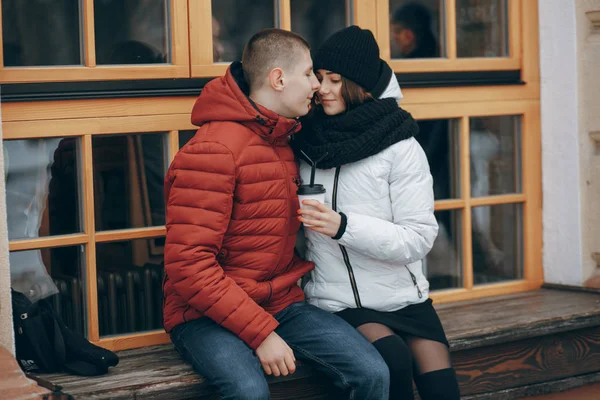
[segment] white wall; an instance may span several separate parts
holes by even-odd
[[[8,250],[7,220],[6,213],[5,191],[4,156],[2,139],[0,142],[0,346],[4,347],[14,354],[14,335],[12,319],[12,312],[10,290],[10,274]],[[2,138],[2,125],[1,102],[0,105],[0,139]]]
[[[575,6],[574,1],[556,0],[539,0],[541,100],[543,211],[543,250],[544,278],[546,282],[579,285],[583,282],[582,270],[581,229],[581,208],[579,162],[578,74]]]
[[[539,0],[541,100],[542,155],[543,203],[544,278],[547,283],[581,285],[595,273],[596,267],[591,255],[593,251],[600,251],[600,189],[598,180],[600,176],[600,160],[589,136],[590,130],[600,130],[600,78],[597,73],[600,67],[600,34],[591,35],[591,25],[584,11],[600,10],[600,0]]]

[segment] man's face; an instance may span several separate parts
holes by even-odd
[[[320,85],[313,71],[313,66],[311,57],[308,49],[303,49],[299,54],[298,60],[292,63],[290,67],[285,69],[283,78],[284,88],[281,94],[281,109],[279,114],[288,118],[294,118],[303,116],[307,114],[310,108],[311,102],[315,92],[319,90]]]
[[[392,29],[394,40],[402,54],[404,56],[412,52],[416,46],[414,33],[409,29],[404,28],[401,24],[392,24]]]

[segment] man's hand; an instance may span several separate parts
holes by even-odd
[[[305,224],[305,228],[321,233],[327,236],[334,237],[337,233],[340,227],[341,221],[341,215],[327,206],[316,200],[302,200],[304,205],[313,207],[315,209],[302,209],[298,210],[299,215],[298,219]]]
[[[294,373],[296,369],[295,362],[295,357],[293,351],[282,338],[273,331],[261,344],[256,350],[256,354],[260,361],[264,370],[267,375],[284,376]]]

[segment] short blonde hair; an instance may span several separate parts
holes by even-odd
[[[284,69],[289,68],[295,64],[300,51],[310,51],[310,47],[307,41],[301,36],[295,33],[279,29],[273,28],[259,31],[249,40],[244,49],[242,57],[242,66],[245,78],[250,87],[251,91],[259,88],[267,75],[274,68],[280,68]]]

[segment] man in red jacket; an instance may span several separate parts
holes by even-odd
[[[313,94],[321,87],[314,74],[308,43],[295,33],[270,28],[254,35],[246,46],[241,63],[232,63],[224,77],[214,79],[205,86],[192,111],[192,122],[199,127],[198,132],[179,152],[171,165],[165,180],[167,207],[164,298],[164,324],[179,352],[212,384],[216,386],[223,399],[269,399],[269,390],[265,375],[287,375],[294,372],[296,358],[302,359],[330,377],[351,399],[387,399],[389,382],[388,368],[374,348],[353,328],[336,316],[305,303],[302,290],[295,282],[314,267],[293,253],[300,222],[296,218],[299,205],[296,193],[299,178],[297,165],[288,143],[290,136],[301,128],[297,118],[308,113]]]

